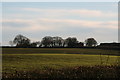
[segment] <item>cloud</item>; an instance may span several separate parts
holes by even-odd
[[[19,8],[20,12],[21,11],[24,11],[23,13],[19,14],[8,14],[7,18],[6,16],[7,19],[4,19],[3,17],[3,26],[6,28],[11,29],[9,28],[14,27],[14,31],[16,29],[23,31],[34,31],[32,32],[39,31],[52,31],[63,30],[64,27],[68,27],[68,28],[72,27],[76,28],[83,28],[81,27],[88,28],[103,28],[116,29],[118,28],[117,21],[110,19],[108,18],[114,18],[118,15],[116,13],[112,12],[103,11],[97,10],[81,9],[49,9],[33,8]],[[101,21],[98,21],[100,17],[101,18],[104,20],[107,19],[109,19],[105,21],[99,20]],[[77,16],[81,16],[79,19],[73,18]],[[97,21],[93,21],[94,18]],[[30,11],[28,12],[24,12],[27,11]],[[11,18],[8,17],[11,16]],[[84,17],[84,18],[80,18],[82,17]],[[17,9],[18,9],[18,8],[14,8]],[[62,17],[64,18],[61,18]],[[87,18],[89,19],[86,19]]]
[[[117,23],[119,22],[115,21],[93,21],[85,20],[81,20],[67,19],[41,19],[40,21],[48,23],[54,23],[52,24],[57,23],[63,25],[64,24],[65,25],[77,27],[81,27],[92,28],[108,28],[117,29]]]
[[[19,19],[3,20],[3,28],[4,30],[19,31],[29,32],[44,31],[61,31],[65,29],[66,29],[75,28],[73,29],[80,28],[87,28],[85,29],[89,28],[98,29],[96,28],[111,29],[118,29],[117,22],[118,21],[97,21],[81,20],[65,19],[48,19],[45,18],[41,19],[27,20]]]
[[[96,10],[82,9],[47,9],[33,8],[21,8],[21,10],[26,11],[34,12],[43,13],[49,15],[47,14],[52,15],[57,15],[55,14],[63,16],[68,15],[74,15],[88,17],[104,17],[102,18],[108,17],[106,18],[113,17],[117,17],[117,14],[113,12],[109,11],[104,11]]]

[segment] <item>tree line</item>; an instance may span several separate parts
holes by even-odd
[[[93,38],[89,38],[87,39],[83,42],[79,42],[76,37],[69,37],[65,39],[63,39],[63,38],[58,36],[54,37],[48,36],[43,37],[41,41],[31,42],[31,40],[25,36],[24,36],[20,34],[21,35],[17,35],[13,40],[14,41],[9,41],[9,43],[11,46],[15,45],[17,47],[26,47],[24,48],[31,47],[71,47],[69,48],[77,47],[81,47],[85,46],[90,47],[97,46],[97,41]]]

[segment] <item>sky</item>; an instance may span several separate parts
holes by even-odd
[[[0,0],[3,2],[119,2],[119,0]]]
[[[14,39],[16,35],[21,34],[27,37],[33,41],[40,41],[43,37],[48,36],[59,36],[63,38],[64,39],[68,37],[77,37],[78,41],[83,42],[88,38],[92,38],[91,37],[96,39],[98,43],[111,42],[118,42],[118,3],[116,2],[3,2],[2,5],[2,21],[0,19],[0,23],[2,22],[2,45],[8,45],[10,41]]]

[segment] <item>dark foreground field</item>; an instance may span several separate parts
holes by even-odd
[[[116,79],[116,80],[118,79],[119,80],[120,74],[120,67],[118,66],[114,66],[110,65],[112,66],[84,66],[70,67],[58,69],[51,68],[49,67],[44,67],[47,69],[42,70],[35,68],[37,69],[32,69],[28,71],[20,70],[14,70],[14,73],[10,73],[4,72],[3,75],[4,80],[6,78],[25,78],[40,79],[49,79],[47,80],[51,79],[55,80],[62,79],[79,79],[81,80],[94,78],[93,79],[103,80],[104,77],[105,79],[109,78],[109,80],[113,80]]]
[[[59,78],[67,78],[71,79],[75,78],[79,78],[80,80],[86,78],[98,78],[96,79],[105,78],[119,78],[120,67],[119,66],[119,59],[120,57],[116,55],[119,53],[119,52],[115,50],[110,50],[92,49],[88,49],[70,48],[65,48],[67,49],[61,48],[3,48],[3,56],[2,54],[3,60],[3,67],[2,72],[3,74],[3,78],[39,78],[43,79],[45,78],[50,79],[50,78],[55,80]]]

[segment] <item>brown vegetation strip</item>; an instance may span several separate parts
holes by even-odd
[[[30,78],[39,79],[37,78],[42,79],[62,79],[60,78],[65,79],[63,78],[72,79],[81,79],[88,78],[86,79],[93,78],[97,78],[95,79],[104,78],[115,78],[115,79],[119,78],[120,74],[120,66],[115,65],[105,66],[101,66],[98,65],[94,66],[85,66],[71,67],[59,69],[54,69],[49,67],[45,67],[45,70],[31,69],[33,70],[27,71],[19,71],[15,70],[13,74],[4,72],[3,75],[3,79],[8,78]]]

